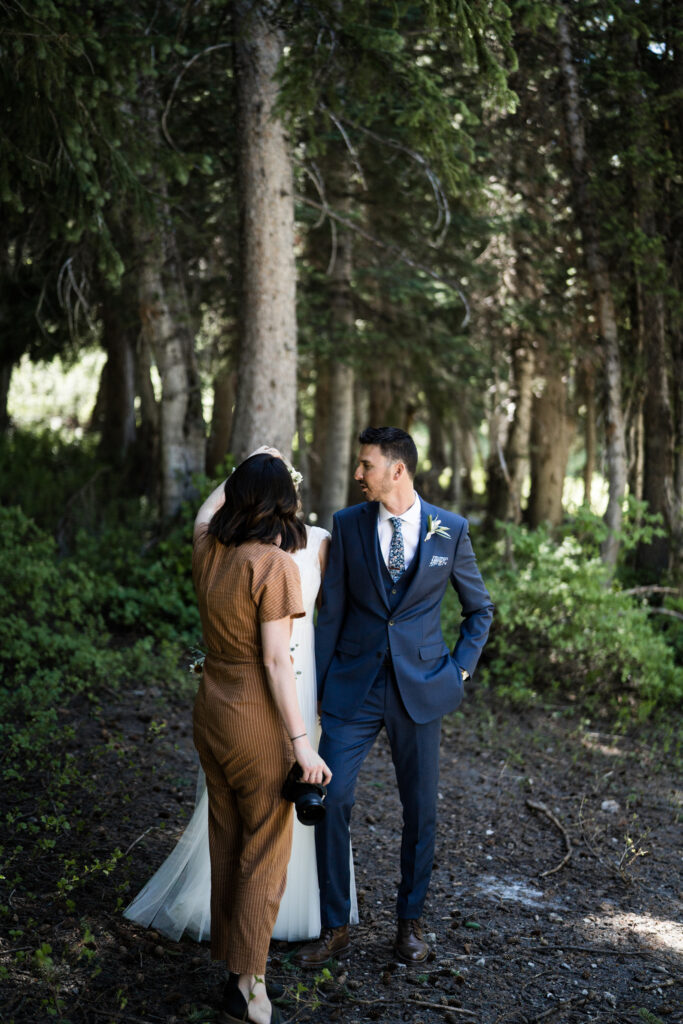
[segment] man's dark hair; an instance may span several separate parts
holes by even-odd
[[[287,466],[281,458],[265,453],[252,456],[241,463],[227,479],[225,485],[225,504],[213,515],[207,531],[226,546],[238,546],[252,539],[272,544],[280,535],[280,548],[291,552],[306,546],[306,533],[304,524],[298,517],[298,496]]]
[[[403,462],[410,477],[414,478],[417,467],[417,449],[411,436],[402,429],[388,426],[382,427],[367,427],[359,434],[359,442],[363,445],[375,445],[379,447],[383,455],[393,462],[399,461]]]

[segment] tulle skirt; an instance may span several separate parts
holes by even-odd
[[[198,777],[195,810],[176,847],[124,912],[125,917],[146,927],[151,926],[170,939],[177,941],[185,934],[198,942],[210,940],[210,863],[208,833],[208,796],[204,774],[200,767]],[[320,910],[314,832],[312,827],[302,825],[294,818],[292,851],[288,867],[286,890],[281,903],[272,938],[287,941],[302,941],[317,937],[320,932]],[[352,857],[350,852],[351,886],[351,924],[359,922]]]

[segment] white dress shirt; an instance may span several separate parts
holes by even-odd
[[[409,567],[416,553],[420,539],[421,519],[421,503],[419,498],[416,494],[414,504],[401,515],[397,517],[392,515],[380,501],[379,505],[378,524],[377,528],[380,547],[384,563],[388,566],[389,553],[394,530],[391,518],[397,518],[401,519],[404,548],[405,568]]]

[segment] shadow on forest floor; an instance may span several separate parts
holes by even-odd
[[[683,932],[681,909],[681,784],[662,749],[634,737],[616,736],[559,713],[497,711],[483,698],[444,722],[436,861],[424,920],[433,952],[420,968],[403,967],[392,958],[400,828],[400,808],[387,743],[382,735],[362,770],[352,828],[361,923],[354,931],[352,953],[317,977],[294,967],[289,945],[273,943],[270,971],[298,995],[290,1019],[314,1022],[462,1022],[647,1022],[680,1020]],[[190,722],[191,700],[152,689],[121,694],[94,717],[73,713],[79,749],[88,751],[80,768],[96,779],[90,804],[77,809],[78,828],[62,836],[54,852],[26,848],[3,900],[0,948],[0,1020],[5,1024],[137,1022],[174,1024],[218,1020],[212,1004],[220,990],[222,968],[210,961],[207,947],[185,940],[176,944],[124,920],[120,911],[171,849],[192,809],[196,773]],[[90,866],[83,876],[64,884],[69,861]],[[72,808],[54,808],[70,818]],[[114,865],[116,847],[125,853]]]

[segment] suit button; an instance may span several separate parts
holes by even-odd
[[[397,593],[397,589],[396,588],[392,588],[391,594],[395,594]]]
[[[390,620],[388,624],[389,626],[393,626],[394,624],[394,620]]]

